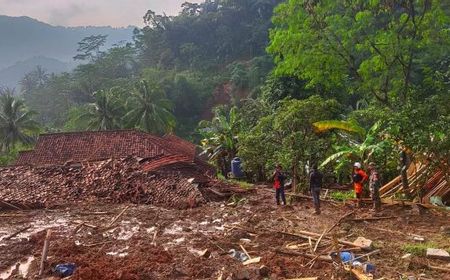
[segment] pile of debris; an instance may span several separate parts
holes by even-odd
[[[407,172],[408,182],[408,188],[405,190],[400,176],[395,178],[380,189],[380,194],[382,198],[395,198],[402,194],[406,195],[407,197],[414,198],[414,197],[418,198],[418,202],[428,204],[435,202],[431,199],[434,197],[439,199],[439,206],[444,206],[446,202],[450,202],[450,183],[443,168],[436,167],[425,163],[417,163],[415,164],[411,164]]]
[[[45,207],[83,201],[98,201],[110,203],[118,203],[129,202],[139,204],[151,204],[177,208],[193,207],[201,204],[212,198],[211,194],[219,193],[225,196],[230,195],[235,192],[243,192],[238,186],[234,186],[213,180],[203,174],[202,170],[194,164],[177,161],[172,164],[161,165],[157,168],[148,168],[148,164],[143,163],[134,157],[120,158],[69,166],[46,166],[42,167],[20,166],[7,167],[0,169],[0,207],[5,205],[23,208],[34,208]],[[175,169],[173,164],[178,165]]]

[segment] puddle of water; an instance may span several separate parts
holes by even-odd
[[[27,260],[19,263],[19,274],[23,276],[23,277],[27,277],[28,271],[31,264],[35,258],[33,256],[29,256]],[[14,265],[9,268],[9,269],[5,271],[0,273],[0,279],[8,279],[16,268],[16,265]]]

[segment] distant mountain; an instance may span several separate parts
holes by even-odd
[[[65,63],[53,58],[50,58],[41,56],[39,57],[35,57],[22,61],[18,62],[12,66],[8,67],[4,69],[0,70],[0,87],[6,87],[15,88],[20,91],[18,84],[25,74],[35,70],[37,66],[41,66],[48,73],[54,73],[56,74],[64,72],[69,71],[75,66],[75,64]]]
[[[131,41],[134,27],[121,28],[105,27],[69,27],[53,26],[28,17],[20,17],[0,16],[0,70],[13,65],[20,61],[24,61],[34,57],[44,57],[56,59],[62,62],[67,63],[72,62],[72,58],[76,53],[77,43],[87,36],[96,35],[108,35],[106,49],[122,41]]]

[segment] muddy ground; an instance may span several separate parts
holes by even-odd
[[[127,211],[109,228],[111,222],[127,205],[90,204],[65,206],[54,209],[22,211],[0,211],[0,279],[35,279],[38,272],[41,253],[47,228],[52,230],[48,261],[44,273],[45,277],[55,276],[51,268],[60,263],[74,263],[78,267],[71,279],[255,279],[287,279],[317,276],[321,279],[353,279],[351,275],[331,263],[322,261],[311,262],[310,258],[285,253],[307,252],[311,250],[308,240],[281,232],[297,233],[304,230],[320,234],[333,225],[344,215],[354,210],[352,205],[335,202],[323,202],[321,216],[312,215],[311,201],[304,199],[293,201],[291,206],[275,206],[272,192],[261,185],[238,203],[215,202],[196,208],[183,210],[167,209],[146,205],[130,205]],[[370,257],[370,261],[378,268],[374,279],[401,279],[400,276],[414,276],[418,279],[450,279],[450,274],[429,269],[428,264],[449,268],[449,261],[429,260],[421,256],[401,257],[405,255],[404,247],[419,244],[411,234],[423,236],[426,242],[447,250],[450,248],[450,239],[444,228],[450,226],[449,214],[441,211],[431,210],[420,211],[414,206],[385,206],[382,215],[388,219],[365,221],[352,220],[372,216],[368,205],[347,218],[322,239],[316,251],[325,255],[334,250],[343,249],[335,244],[338,237],[353,242],[359,235],[372,240],[374,248],[381,252]],[[261,257],[260,263],[245,265],[228,255],[230,249],[241,250],[242,244],[252,258]],[[20,229],[27,229],[13,238],[7,238]],[[263,264],[267,269],[259,269]],[[80,228],[79,223],[87,224]]]

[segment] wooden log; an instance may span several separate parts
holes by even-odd
[[[401,216],[387,216],[383,217],[373,217],[359,218],[351,219],[350,221],[358,222],[361,221],[367,221],[380,220],[391,219],[398,218]]]
[[[109,228],[110,227],[126,212],[128,210],[129,206],[126,206],[120,213],[120,214],[115,217],[110,223],[107,227]]]
[[[327,229],[325,229],[322,234],[317,241],[314,247],[313,252],[315,253],[317,249],[317,248],[325,234],[327,233]]]
[[[8,236],[5,238],[3,239],[5,240],[9,240],[23,232],[29,229],[30,227],[31,229],[31,225],[29,226],[28,226],[24,228],[20,229],[12,234]]]
[[[450,268],[441,267],[437,266],[428,265],[428,269],[429,268],[433,270],[444,272],[450,273]]]
[[[324,236],[330,232],[336,227],[346,218],[354,213],[355,213],[356,210],[354,210],[350,212],[345,214],[333,225],[330,228],[325,230],[319,238],[314,248],[314,252],[316,252],[317,248],[320,243],[320,242]]]
[[[3,200],[0,200],[0,204],[1,203],[11,208],[13,208],[17,210],[22,211],[23,209],[14,205]]]
[[[317,259],[317,256],[313,254],[304,253],[300,252],[287,251],[279,249],[276,249],[275,252],[277,253],[294,256],[298,256],[314,259],[321,261],[332,262],[332,258],[329,256],[319,256]]]
[[[288,280],[317,280],[320,278],[318,277],[304,277],[302,278],[295,278],[285,279]]]
[[[320,234],[314,233],[315,232],[303,231],[299,231],[300,234],[308,236],[316,237],[316,238],[320,237]],[[360,246],[356,246],[353,242],[351,242],[341,239],[339,239],[338,242],[339,243],[343,245],[354,247],[358,247]]]
[[[45,268],[45,263],[47,258],[49,245],[50,243],[51,231],[52,230],[48,229],[44,243],[41,260],[40,265],[39,276],[42,276],[43,273]]]

